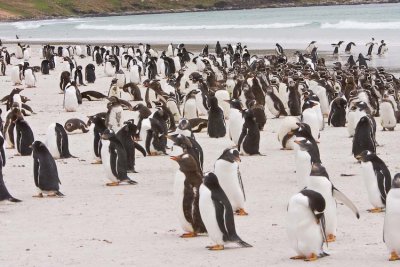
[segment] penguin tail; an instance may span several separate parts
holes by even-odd
[[[322,258],[328,256],[329,256],[331,255],[323,251],[319,254],[318,258]]]
[[[59,197],[61,197],[66,196],[64,194],[59,191],[55,192],[55,195]]]
[[[240,240],[236,243],[241,247],[244,248],[252,247],[253,246],[249,244],[244,241]]]
[[[137,183],[136,181],[129,179],[130,180],[126,180],[127,184],[134,185],[138,184]]]
[[[22,201],[13,197],[11,197],[7,200],[14,203],[22,202]]]

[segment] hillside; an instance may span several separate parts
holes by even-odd
[[[52,0],[15,0],[11,2],[7,0],[0,0],[0,20],[39,19],[58,17],[87,16],[89,15],[130,14],[177,12],[208,10],[233,9],[272,7],[300,6],[317,5],[357,4],[373,3],[377,3],[400,2],[400,0],[327,0],[323,1],[309,0],[209,0]]]

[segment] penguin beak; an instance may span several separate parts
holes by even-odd
[[[241,162],[240,156],[236,156],[235,158],[234,156],[234,161],[239,162]]]
[[[362,158],[362,156],[361,155],[357,155],[356,158],[357,160],[361,160]]]
[[[30,148],[32,148],[32,145],[27,146]]]
[[[294,140],[294,143],[298,144],[299,145],[300,145],[300,141],[298,140]]]
[[[178,161],[179,157],[175,156],[172,156],[169,158],[175,161]]]

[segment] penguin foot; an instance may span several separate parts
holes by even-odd
[[[43,195],[44,194],[40,193],[37,195],[31,196],[34,197],[39,198],[43,198]]]
[[[119,182],[113,182],[109,183],[106,183],[106,186],[118,186],[119,184]]]
[[[297,256],[292,257],[289,259],[296,260],[304,260],[307,258],[304,256],[299,255]]]
[[[248,214],[244,209],[240,208],[240,209],[236,211],[236,215],[243,216],[247,216]]]
[[[367,211],[371,213],[379,213],[384,212],[384,208],[374,208],[372,209],[368,209]]]
[[[47,197],[56,198],[62,198],[64,195],[60,192],[51,192],[53,193],[49,193],[47,196]]]
[[[396,252],[394,251],[392,252],[391,253],[391,257],[390,255],[389,261],[395,261],[400,260],[400,258]]]
[[[182,238],[190,238],[197,237],[197,233],[193,232],[187,232],[189,233],[185,233],[180,236]]]
[[[102,164],[102,160],[100,159],[96,159],[98,160],[94,160],[91,164]]]
[[[209,250],[215,251],[220,250],[224,250],[224,245],[216,245],[212,246],[207,246],[206,248]]]
[[[14,146],[8,146],[10,147],[6,147],[6,149],[14,149],[16,147]]]
[[[316,261],[318,258],[316,254],[313,253],[309,256],[311,257],[307,257],[306,259],[303,260],[306,261]]]
[[[126,179],[128,180],[121,181],[127,183],[129,185],[133,185],[137,184],[137,182],[133,180],[128,179],[130,180]]]
[[[335,242],[336,240],[336,236],[332,234],[328,234],[326,242]]]

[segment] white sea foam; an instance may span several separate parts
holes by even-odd
[[[356,21],[344,20],[336,23],[322,23],[321,26],[322,29],[359,29],[363,30],[380,29],[399,29],[400,27],[400,21],[384,22],[366,22]]]

